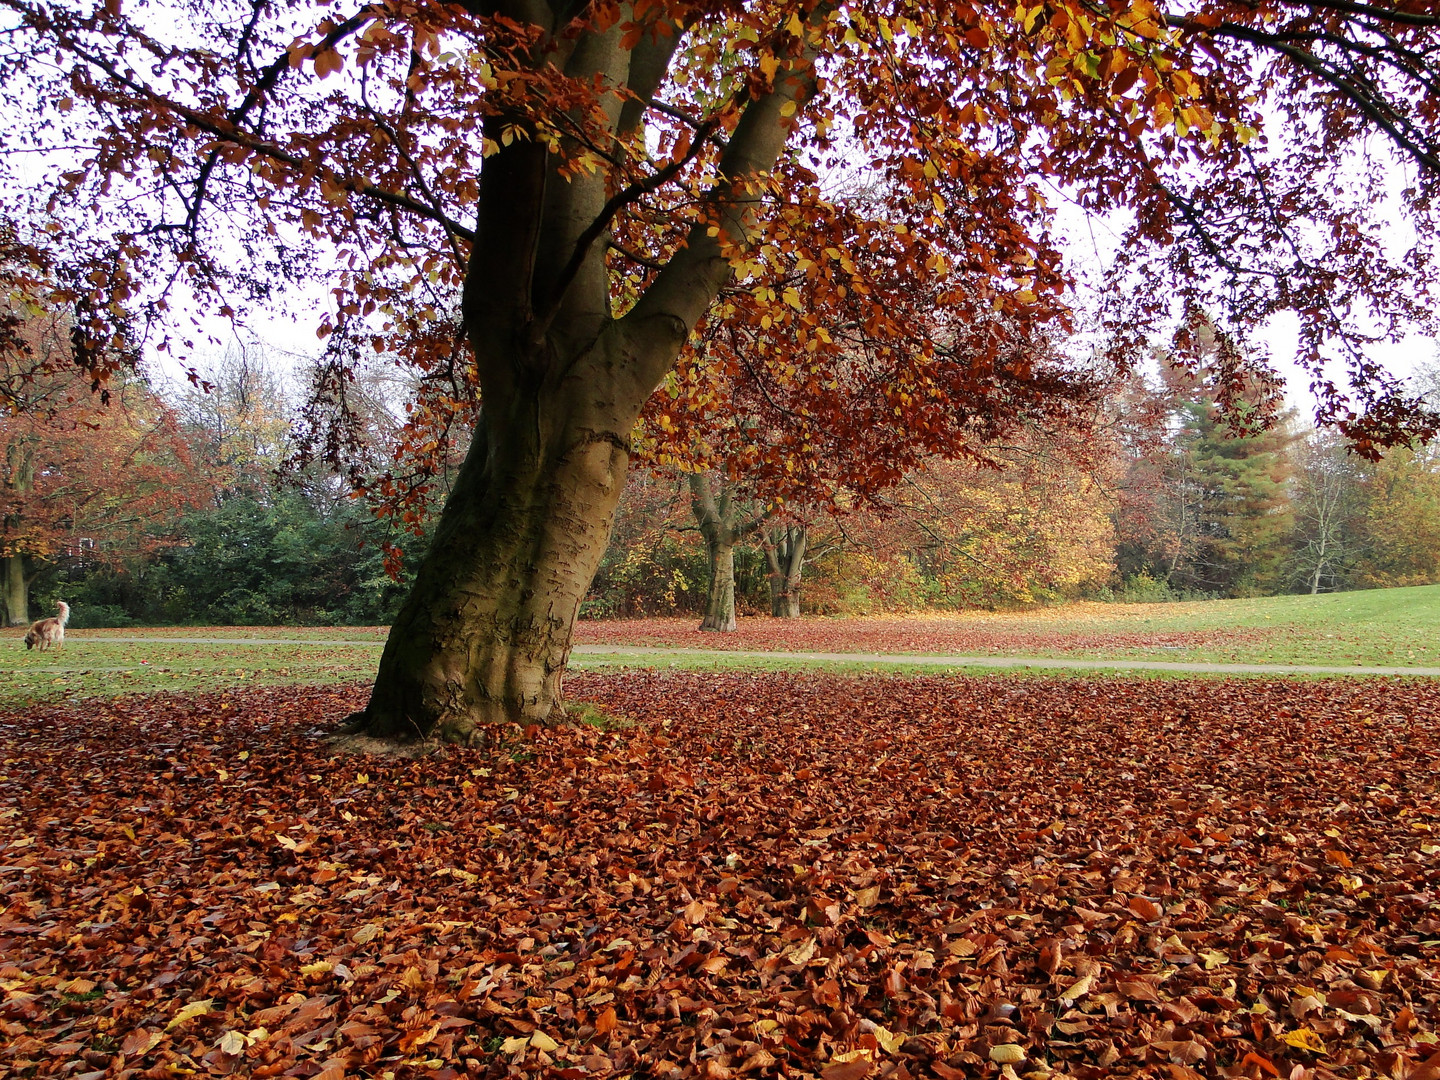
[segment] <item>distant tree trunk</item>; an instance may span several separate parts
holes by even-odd
[[[30,621],[28,613],[28,584],[25,572],[24,557],[18,553],[0,558],[3,568],[0,573],[3,578],[3,594],[7,626],[28,626]]]
[[[22,438],[4,447],[4,485],[10,497],[22,501],[33,489],[36,471],[36,453],[33,438]],[[25,556],[17,553],[0,558],[3,563],[3,595],[7,625],[13,626],[28,626],[30,621],[28,611],[28,592],[29,582],[26,577]],[[7,533],[13,534],[23,526],[19,513],[6,514],[3,524]]]
[[[738,629],[735,598],[734,545],[707,539],[707,548],[709,556],[710,576],[706,613],[699,629],[725,633],[734,632]]]
[[[1323,572],[1328,564],[1328,536],[1322,531],[1317,546],[1315,566],[1311,578],[1310,595],[1318,595]]]
[[[707,474],[697,473],[689,476],[692,510],[707,547],[710,571],[706,613],[699,630],[731,633],[737,631],[734,566],[734,546],[745,536],[759,527],[765,519],[765,514],[750,516],[744,514],[734,486],[722,479],[717,481]]]
[[[768,530],[764,547],[768,570],[772,616],[779,618],[799,618],[801,613],[800,603],[803,567],[808,540],[808,531],[805,525],[791,524]]]

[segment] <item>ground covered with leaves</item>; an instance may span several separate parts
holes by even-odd
[[[799,676],[636,672],[572,678],[568,689],[630,722],[511,734],[491,746],[412,759],[332,754],[316,736],[361,700],[361,688],[256,688],[220,695],[133,696],[0,715],[0,1076],[497,1077],[995,1077],[1439,1077],[1440,827],[1436,793],[1440,691],[1425,681],[1254,682]]]
[[[974,619],[940,616],[907,616],[857,619],[778,619],[759,617],[742,619],[735,633],[700,632],[696,618],[652,618],[625,620],[583,621],[577,624],[576,641],[582,643],[721,650],[854,652],[960,655],[1008,655],[1079,654],[1123,656],[1169,649],[1243,649],[1248,658],[1263,649],[1270,631],[1236,627],[1208,628],[1203,630],[1086,628],[1073,619],[1061,622],[1032,617],[995,617]]]

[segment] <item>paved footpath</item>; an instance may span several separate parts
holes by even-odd
[[[779,661],[810,661],[884,666],[971,667],[1015,669],[1149,671],[1210,674],[1242,674],[1440,677],[1440,667],[1306,665],[1263,663],[1225,663],[1118,659],[953,655],[925,655],[837,652],[781,652],[697,649],[593,644],[579,644],[571,652],[578,658],[625,658],[661,661],[665,659],[718,660],[733,658]],[[354,646],[380,648],[384,640],[227,638],[183,637],[100,637],[87,639],[75,637],[74,641],[154,645],[175,644],[220,645]],[[25,672],[44,673],[138,671],[154,665],[126,667],[77,666],[0,668],[0,674]]]

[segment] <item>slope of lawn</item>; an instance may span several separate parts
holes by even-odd
[[[299,631],[295,628],[223,628],[107,631],[84,630],[67,633],[65,646],[44,652],[26,651],[17,633],[0,648],[0,706],[61,698],[83,699],[158,691],[205,691],[259,684],[319,685],[353,681],[374,673],[383,643],[383,630],[347,628],[325,631]]]
[[[580,622],[576,635],[577,644],[736,652],[747,651],[974,655],[1337,665],[1440,666],[1440,585],[1331,595],[1170,604],[1077,604],[1028,612],[833,619],[778,620],[763,616],[742,617],[738,634],[699,633],[694,617]],[[363,679],[374,672],[386,630],[376,627],[179,627],[166,629],[72,630],[63,648],[44,653],[24,650],[17,629],[0,645],[0,705],[63,698],[83,698],[159,690],[204,691],[258,684],[318,685]],[[629,656],[576,654],[571,665],[579,670],[587,665],[796,666],[777,662],[657,654]]]
[[[1440,689],[1423,680],[1189,681],[873,677],[632,671],[573,677],[569,690],[608,709],[609,725],[502,733],[490,747],[413,758],[338,756],[316,737],[364,698],[362,686],[139,696],[0,713],[0,1076],[423,1078],[485,1077],[955,1080],[986,1077],[1347,1078],[1440,1076],[1440,799]]]
[[[1016,656],[1078,656],[1212,662],[1440,666],[1440,585],[1320,595],[1158,604],[1108,604],[1088,602],[1022,612],[831,619],[778,620],[765,617],[742,618],[737,634],[700,633],[696,618],[677,618],[581,622],[577,642],[728,650],[868,652]]]

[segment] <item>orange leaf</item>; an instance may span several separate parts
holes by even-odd
[[[607,1006],[596,1018],[594,1027],[596,1035],[602,1035],[607,1034],[617,1026],[617,1015],[613,1006]]]
[[[1137,896],[1130,899],[1128,903],[1129,909],[1145,921],[1150,922],[1158,920],[1163,913],[1159,906],[1147,898]]]
[[[1281,1075],[1278,1069],[1271,1061],[1252,1051],[1246,1054],[1240,1063],[1242,1070],[1253,1065],[1277,1078]]]
[[[863,1080],[874,1068],[873,1062],[867,1058],[862,1057],[854,1060],[829,1066],[821,1072],[822,1080]]]

